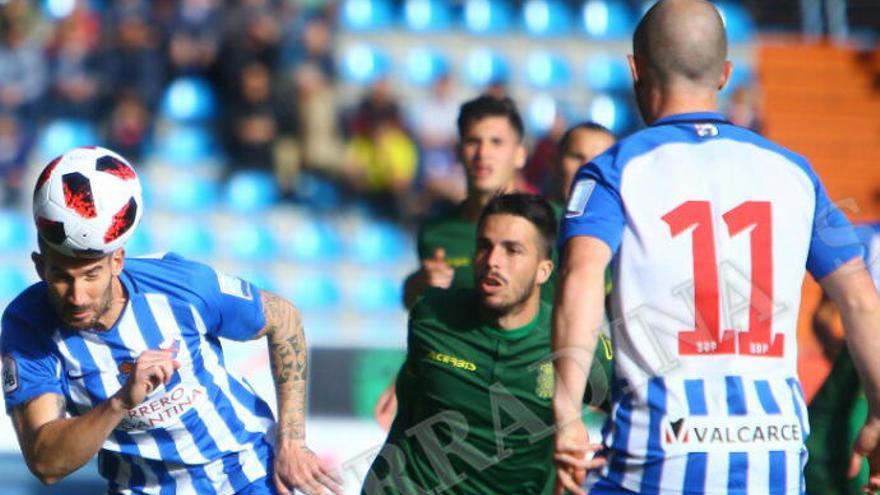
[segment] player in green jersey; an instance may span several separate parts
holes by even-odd
[[[407,358],[397,382],[399,409],[386,443],[367,475],[364,488],[365,494],[404,493],[550,493],[553,487],[554,469],[552,461],[552,413],[553,367],[549,356],[551,306],[541,300],[540,289],[553,271],[552,253],[555,246],[556,218],[547,201],[536,196],[516,193],[492,198],[479,220],[474,265],[476,289],[432,289],[425,291],[410,313]],[[595,383],[597,401],[603,400],[604,384]]]

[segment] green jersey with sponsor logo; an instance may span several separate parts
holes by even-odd
[[[551,307],[543,301],[534,321],[518,329],[506,330],[490,327],[481,321],[478,308],[478,294],[472,289],[428,289],[410,313],[407,358],[397,380],[398,411],[385,445],[370,470],[364,488],[365,494],[470,493],[539,494],[552,492],[555,474],[552,460],[553,418],[551,407],[554,375],[551,361],[550,328]],[[608,387],[591,378],[596,389]],[[603,362],[596,362],[594,368],[603,366]]]

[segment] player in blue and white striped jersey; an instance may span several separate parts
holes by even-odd
[[[125,258],[121,248],[97,257],[70,257],[59,253],[42,236],[33,260],[42,281],[25,290],[5,310],[2,320],[3,385],[7,410],[12,417],[24,457],[31,471],[42,481],[50,484],[72,473],[98,453],[100,474],[107,479],[110,493],[129,494],[288,494],[295,488],[307,493],[339,492],[337,479],[305,445],[305,412],[306,349],[300,313],[290,303],[237,278],[172,254],[151,258]],[[225,366],[220,337],[238,340],[267,338],[278,402],[279,421],[245,379]]]
[[[583,494],[578,486],[589,469],[590,494],[801,494],[809,426],[796,366],[796,325],[803,277],[807,269],[840,308],[855,362],[864,379],[872,413],[862,431],[852,462],[870,453],[871,489],[880,488],[880,360],[880,301],[860,256],[861,248],[847,219],[829,200],[819,180],[803,158],[747,130],[733,126],[717,113],[717,91],[726,84],[731,72],[722,20],[711,3],[701,0],[661,0],[649,10],[635,31],[631,65],[638,104],[648,127],[628,137],[578,170],[561,230],[562,266],[553,326],[558,371],[554,401],[558,485]],[[611,336],[616,350],[611,413],[604,429],[602,445],[591,445],[578,406],[603,313],[604,271],[610,262],[613,276]],[[587,453],[601,449],[600,457],[588,459]]]

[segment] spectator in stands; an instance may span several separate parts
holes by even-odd
[[[120,93],[113,106],[106,127],[106,141],[113,149],[135,161],[139,161],[149,134],[151,126],[151,115],[144,102],[136,92],[130,91]]]
[[[11,112],[20,119],[20,124],[30,127],[36,117],[38,103],[45,93],[47,82],[47,67],[41,46],[33,34],[32,26],[29,18],[30,12],[28,2],[21,0],[12,0],[1,7],[0,14],[0,111]]]
[[[602,125],[592,122],[581,122],[571,127],[563,134],[558,143],[558,153],[555,160],[555,166],[551,174],[552,180],[546,194],[553,200],[563,203],[568,196],[575,174],[580,167],[589,162],[615,144],[616,139],[613,133]]]
[[[32,133],[22,127],[15,116],[9,113],[0,113],[0,206],[14,206],[20,198],[21,187],[27,163],[27,158],[33,143]]]
[[[101,100],[102,76],[101,58],[98,48],[100,32],[99,18],[83,8],[77,8],[73,13],[60,21],[49,44],[47,51],[50,71],[49,82],[49,114],[57,117],[93,120],[98,119]]]
[[[451,79],[448,74],[444,74],[435,81],[427,98],[415,101],[410,107],[409,121],[421,150],[419,177],[420,187],[424,203],[423,208],[433,205],[447,206],[451,203],[461,202],[465,198],[466,188],[464,172],[457,162],[455,154],[455,146],[457,135],[455,124],[459,107],[459,103],[452,93]]]
[[[844,41],[848,35],[847,0],[800,0],[800,8],[803,32],[809,38],[815,39],[823,35],[826,31],[829,36],[836,41]],[[823,9],[825,15],[823,20]]]
[[[225,124],[227,128],[227,140],[231,169],[256,169],[272,172],[274,168],[274,143],[279,134],[276,108],[274,98],[272,74],[269,67],[257,61],[253,61],[242,69],[239,97],[230,106]]]
[[[308,63],[316,67],[321,71],[324,78],[331,81],[335,79],[336,71],[332,50],[333,46],[333,34],[330,24],[322,15],[305,15],[289,18],[281,49],[281,66],[286,69],[295,69],[301,65]]]
[[[279,23],[270,7],[260,2],[256,5],[244,4],[224,12],[227,26],[221,44],[219,57],[220,63],[218,74],[222,78],[218,82],[224,97],[236,98],[239,90],[237,82],[242,79],[244,69],[254,62],[262,64],[273,74],[277,72],[277,66],[281,36]]]
[[[182,0],[179,5],[173,21],[169,28],[168,51],[167,55],[171,77],[192,75],[197,76],[207,76],[214,67],[217,60],[220,41],[220,12],[217,0]]]
[[[553,165],[557,160],[560,138],[565,134],[567,122],[562,112],[556,112],[553,123],[548,131],[535,143],[530,157],[522,173],[523,180],[529,184],[531,188],[541,191],[547,191],[553,178],[552,173]]]
[[[135,91],[151,110],[155,108],[165,80],[164,61],[159,47],[160,41],[158,34],[151,26],[148,9],[138,2],[126,2],[115,5],[110,17],[112,18],[109,46],[105,54],[104,65],[104,94],[112,95],[124,90]]]

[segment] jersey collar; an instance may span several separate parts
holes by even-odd
[[[691,112],[687,113],[675,114],[662,117],[650,125],[653,126],[687,123],[701,123],[705,122],[728,123],[727,119],[721,114],[717,112]]]
[[[529,335],[536,327],[544,311],[543,304],[539,304],[539,309],[536,313],[534,318],[528,323],[520,327],[507,330],[499,328],[486,324],[481,325],[481,327],[485,332],[505,340],[515,340]]]

